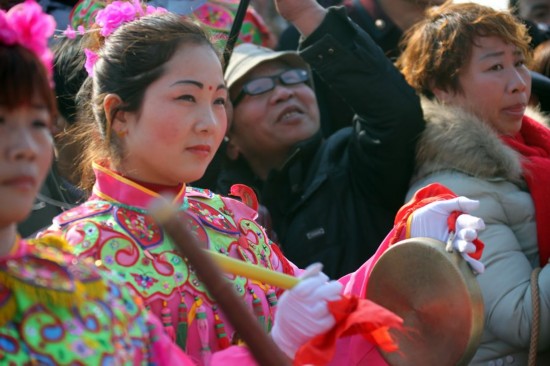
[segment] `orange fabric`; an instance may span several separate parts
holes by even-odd
[[[402,329],[403,320],[392,312],[369,300],[359,298],[355,296],[344,296],[342,299],[328,303],[329,309],[336,320],[336,325],[328,332],[313,338],[299,349],[295,356],[294,365],[305,365],[309,364],[320,365],[326,365],[332,358],[335,351],[337,338],[360,334],[366,339],[380,348],[388,352],[397,350],[398,346],[396,345],[388,332],[390,328]]]

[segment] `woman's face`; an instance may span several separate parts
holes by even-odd
[[[471,112],[489,124],[498,132],[505,135],[513,135],[520,130],[523,116],[529,100],[531,88],[531,77],[528,69],[524,64],[524,56],[516,46],[504,42],[501,38],[492,36],[476,38],[470,59],[459,73],[459,82],[462,92],[452,93],[438,91],[434,92],[438,98],[448,104],[460,106]]]
[[[118,117],[113,126],[115,131],[123,129],[123,143],[124,155],[120,167],[115,167],[129,177],[146,182],[159,184],[174,185],[184,182],[191,182],[201,178],[219,146],[225,134],[227,123],[227,118],[225,105],[228,97],[220,61],[214,51],[208,45],[185,44],[178,49],[174,55],[165,65],[164,74],[149,86],[145,93],[142,105],[138,112],[123,112],[123,124]]]
[[[46,176],[52,162],[53,150],[53,140],[51,135],[52,117],[45,104],[41,102],[39,98],[34,98],[30,105],[23,105],[9,111],[4,106],[0,106],[0,228],[22,221],[28,216],[31,210],[36,196]]]

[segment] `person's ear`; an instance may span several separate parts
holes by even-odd
[[[454,96],[454,93],[452,93],[446,90],[435,87],[433,89],[432,87],[432,92],[438,101],[443,104],[450,104],[450,102]]]
[[[225,139],[226,143],[226,147],[225,149],[227,157],[231,160],[237,160],[239,156],[239,149],[237,145],[230,138],[226,136]]]
[[[107,127],[108,133],[113,132],[120,136],[126,134],[127,131],[125,111],[119,109],[123,103],[121,99],[118,95],[114,94],[109,94],[104,98],[103,105],[107,122]]]

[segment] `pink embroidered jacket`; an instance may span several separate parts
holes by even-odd
[[[96,180],[92,195],[87,202],[58,216],[51,227],[40,235],[52,233],[60,234],[71,244],[77,255],[92,258],[106,268],[120,275],[128,286],[135,290],[143,299],[148,308],[161,319],[165,330],[190,357],[198,365],[210,365],[211,354],[238,342],[239,338],[184,257],[177,253],[170,238],[159,228],[148,213],[147,209],[152,200],[159,195],[133,182],[98,164],[94,164]],[[263,228],[255,222],[257,212],[237,200],[217,195],[207,190],[184,187],[174,199],[175,204],[191,216],[193,233],[207,249],[274,270],[293,275],[297,268],[285,259],[273,243],[267,237]],[[254,312],[258,320],[268,331],[271,327],[279,289],[238,276],[227,275],[227,280],[232,282],[238,293]]]

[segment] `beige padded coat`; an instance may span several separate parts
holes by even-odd
[[[485,308],[485,327],[480,346],[471,365],[526,365],[530,338],[531,323],[533,318],[530,279],[531,272],[539,265],[534,205],[522,176],[520,157],[499,139],[498,135],[485,123],[459,109],[424,100],[423,108],[427,125],[418,145],[417,154],[417,167],[408,196],[409,199],[416,190],[430,183],[441,183],[456,193],[480,201],[480,208],[471,214],[483,218],[487,228],[480,233],[480,239],[486,244],[482,259],[487,271],[477,277],[481,287]],[[550,349],[550,266],[545,266],[539,275],[541,305],[541,333],[539,339],[539,349]],[[542,116],[534,117],[540,121]]]

